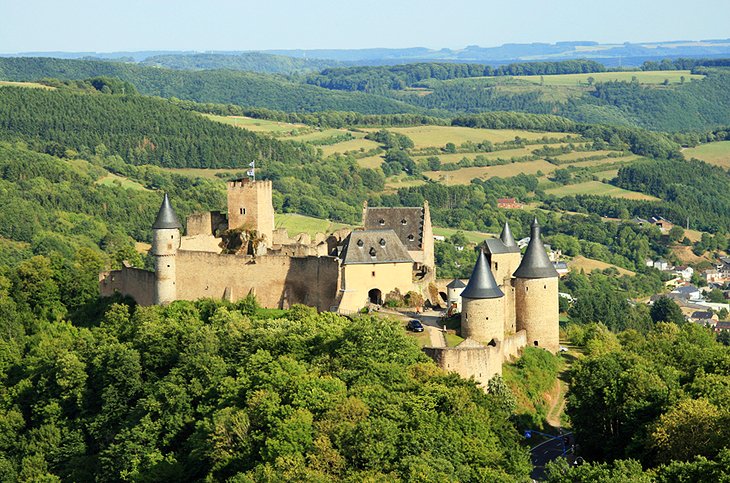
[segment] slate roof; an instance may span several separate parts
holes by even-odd
[[[689,295],[694,293],[699,292],[699,289],[693,285],[685,285],[687,286],[683,286],[679,287],[671,292],[681,294],[685,295]]]
[[[340,257],[343,265],[354,264],[367,264],[413,262],[405,247],[401,242],[397,235],[393,230],[388,229],[386,230],[354,230],[345,240]]]
[[[459,279],[455,279],[447,285],[446,288],[463,288],[467,286]]]
[[[558,274],[548,257],[540,236],[540,227],[536,218],[531,225],[531,237],[525,253],[519,266],[513,275],[519,278],[537,279],[558,277]]]
[[[692,319],[703,320],[708,320],[712,319],[713,315],[714,315],[713,312],[709,311],[696,311],[692,313],[691,317]]]
[[[364,230],[391,229],[396,233],[401,242],[407,249],[412,251],[421,250],[423,245],[424,207],[367,207],[365,211],[364,222]]]
[[[152,227],[154,229],[182,229],[182,225],[171,206],[167,193],[165,193],[163,200],[155,221]]]
[[[497,298],[505,296],[497,284],[492,273],[483,251],[478,248],[478,257],[474,268],[472,274],[466,287],[461,294],[461,298],[478,299],[482,299]]]
[[[511,231],[510,227],[507,221],[506,221],[502,231],[500,235],[500,239],[505,246],[510,249],[514,252],[518,252],[520,251],[518,246]]]

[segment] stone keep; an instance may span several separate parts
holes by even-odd
[[[167,304],[177,299],[176,278],[176,257],[181,241],[180,231],[182,226],[171,206],[167,193],[164,198],[153,227],[152,253],[154,257],[155,273],[155,287],[154,304]]]
[[[525,330],[527,334],[527,345],[540,347],[555,353],[559,348],[559,332],[558,283],[558,274],[548,257],[540,237],[540,228],[536,218],[532,223],[530,241],[522,261],[514,274],[513,284],[515,292],[516,326],[517,330]]]
[[[462,302],[461,325],[461,335],[465,338],[470,338],[484,344],[494,344],[504,339],[504,294],[497,284],[482,249],[478,247],[478,258],[468,284],[461,294]]]
[[[228,229],[243,228],[256,231],[258,235],[264,237],[266,246],[271,247],[273,243],[274,219],[274,211],[272,201],[272,182],[268,180],[255,181],[245,178],[227,182],[228,216]]]

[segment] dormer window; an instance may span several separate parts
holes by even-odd
[[[385,225],[385,220],[381,218],[379,221],[379,224],[382,225],[380,226]]]
[[[386,241],[385,240],[381,238],[379,242],[380,246],[384,246],[383,247],[386,245]]]
[[[370,256],[374,258],[376,255],[376,250],[372,247],[371,247],[369,252]]]
[[[407,221],[406,219],[402,219],[401,222],[402,225],[407,225]]]
[[[364,243],[362,239],[358,239],[360,240],[357,240],[357,246],[359,247],[363,247],[364,245]]]
[[[407,237],[408,240],[410,241],[414,241],[415,238],[413,234],[409,234]]]

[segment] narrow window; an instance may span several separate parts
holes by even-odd
[[[526,286],[525,289],[526,293],[529,289],[529,287]]]
[[[174,239],[174,235],[171,235],[171,239]]]
[[[372,271],[372,276],[375,277],[375,271]]]
[[[546,289],[546,283],[544,286],[544,289]]]

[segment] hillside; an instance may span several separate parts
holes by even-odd
[[[170,97],[201,102],[227,103],[250,107],[262,107],[279,110],[312,112],[329,110],[350,111],[368,114],[418,112],[419,108],[392,99],[361,93],[333,93],[328,90],[287,80],[278,76],[225,70],[207,71],[181,71],[113,62],[40,58],[0,58],[0,80],[19,81],[31,81],[47,78],[57,78],[63,80],[75,80],[101,76],[113,77],[132,83],[140,93],[153,96]]]

